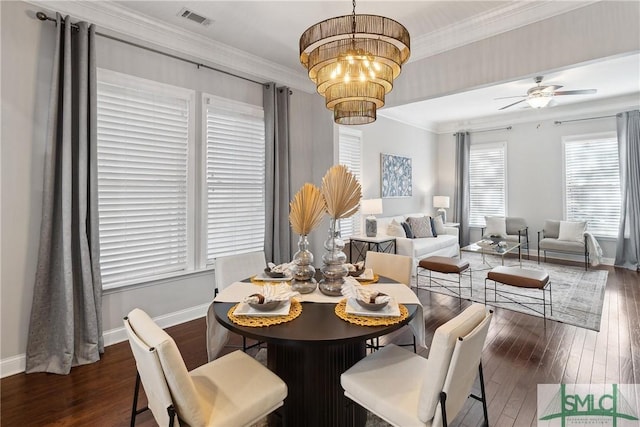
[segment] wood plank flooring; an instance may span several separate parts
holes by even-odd
[[[546,330],[542,319],[502,309],[496,309],[483,355],[483,359],[490,423],[491,427],[536,426],[537,383],[640,383],[640,273],[609,267],[598,267],[609,271],[603,310],[601,332],[596,332],[547,320]],[[0,424],[4,426],[128,426],[135,378],[135,364],[127,341],[106,348],[102,360],[91,365],[77,367],[67,376],[47,374],[19,374],[0,380],[1,397]],[[180,348],[189,370],[206,362],[205,335],[206,324],[203,318],[167,329]],[[419,296],[425,307],[428,344],[435,329],[461,311],[458,299],[420,290]],[[474,427],[482,425],[482,410],[479,403],[469,399],[462,412],[453,422],[454,426]],[[156,426],[149,411],[138,416],[136,426]],[[403,332],[387,337],[387,341],[405,342],[410,332],[404,327]],[[232,337],[235,343],[240,344],[239,337]],[[470,303],[462,302],[462,310]]]

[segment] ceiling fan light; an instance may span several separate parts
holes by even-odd
[[[528,97],[526,101],[532,108],[536,108],[538,109],[546,107],[550,102],[552,98],[551,94],[538,93],[536,94],[532,94]]]

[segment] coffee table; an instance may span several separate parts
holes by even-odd
[[[519,253],[518,248],[520,248],[521,244],[516,242],[503,242],[504,246],[498,246],[497,244],[485,245],[480,243],[484,241],[480,241],[461,248],[461,251],[468,252],[482,253],[482,262],[491,268],[493,267],[486,261],[485,255],[491,255],[498,256],[502,259],[500,264],[504,266],[504,259],[506,254],[515,252]],[[522,267],[521,256],[518,255],[519,266]]]

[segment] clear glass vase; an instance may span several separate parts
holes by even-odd
[[[326,251],[323,255],[323,266],[321,270],[323,277],[319,284],[319,288],[325,295],[337,296],[341,295],[342,284],[344,283],[344,277],[348,275],[348,269],[345,265],[346,259],[346,254],[342,251],[345,245],[340,236],[337,220],[333,218],[330,219],[329,237],[324,243],[324,247]]]
[[[317,282],[314,277],[316,271],[313,265],[314,258],[312,252],[308,249],[309,245],[307,235],[300,235],[298,245],[298,251],[294,254],[293,259],[294,264],[293,271],[293,278],[291,284],[291,289],[302,294],[313,292],[317,286]]]

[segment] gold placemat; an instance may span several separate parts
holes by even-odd
[[[267,281],[258,279],[256,274],[256,276],[252,276],[250,279],[253,284],[260,285],[265,285],[270,284],[268,285],[274,284],[283,283],[291,285],[290,284],[290,280],[277,281],[269,280]]]
[[[368,280],[356,279],[362,285],[369,285],[375,283],[377,283],[379,279],[379,275],[374,273],[373,278],[372,280]]]
[[[233,314],[238,304],[235,304],[228,312],[228,317],[230,321],[241,326],[254,327],[261,327],[275,325],[288,322],[298,317],[302,311],[302,306],[300,302],[294,299],[292,299],[289,313],[287,315],[266,317],[257,316],[235,315]]]
[[[399,303],[400,316],[392,317],[385,317],[363,316],[346,313],[345,309],[346,307],[346,299],[342,299],[335,307],[335,312],[338,317],[350,323],[362,326],[386,326],[400,323],[408,317],[408,309],[403,305]]]

